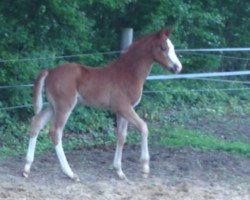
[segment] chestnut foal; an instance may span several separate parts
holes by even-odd
[[[174,47],[169,38],[171,32],[170,28],[166,31],[162,29],[158,32],[144,37],[131,45],[127,52],[123,54],[117,59],[103,68],[96,68],[84,66],[77,64],[63,64],[56,68],[41,72],[34,84],[34,93],[33,102],[36,115],[32,118],[30,138],[23,175],[25,177],[29,176],[31,166],[33,161],[37,138],[40,131],[51,118],[52,124],[49,133],[55,146],[56,153],[60,162],[61,167],[64,173],[72,179],[79,180],[78,176],[71,170],[65,155],[62,145],[63,130],[68,118],[76,104],[80,102],[88,106],[99,107],[108,107],[116,114],[117,126],[116,132],[117,136],[117,142],[113,165],[121,179],[127,179],[122,170],[122,163],[121,165],[123,147],[126,139],[128,123],[132,123],[141,133],[141,152],[142,172],[148,174],[150,170],[149,166],[148,135],[148,130],[147,125],[135,112],[134,108],[140,101],[145,80],[149,73],[154,62],[157,62],[165,68],[172,70],[178,73],[183,68],[175,53]],[[42,110],[42,89],[44,85],[49,105],[46,109]]]

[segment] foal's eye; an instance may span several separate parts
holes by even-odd
[[[168,49],[164,46],[160,46],[160,48],[162,51],[166,51]]]

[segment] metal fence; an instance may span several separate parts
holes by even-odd
[[[250,75],[250,69],[245,71],[241,71],[221,72],[199,73],[183,74],[159,75],[152,75],[147,77],[147,81],[160,81],[164,80],[183,79],[193,79],[213,81],[224,82],[230,82],[244,84],[250,84],[250,81],[236,81],[232,80],[214,79],[212,78],[219,77],[242,76]],[[3,60],[5,59],[0,60],[0,63],[13,62],[35,61],[36,60],[57,59],[70,58],[88,56],[98,54],[118,54],[123,51],[110,51],[108,52],[92,53],[72,55],[60,56],[55,57],[51,58],[27,58],[11,60]],[[214,48],[212,49],[177,49],[176,52],[181,53],[192,53],[197,52],[197,53],[201,52],[206,53],[213,52],[246,52],[250,51],[250,48]],[[19,85],[4,85],[0,86],[0,90],[6,90],[16,88],[16,89],[25,88],[29,88],[33,86],[33,84],[21,84]],[[30,104],[26,105],[15,105],[7,107],[0,107],[0,111],[18,109],[31,107],[33,105]],[[250,58],[231,57],[225,56],[224,57],[232,59],[238,59],[248,61],[250,61]],[[235,90],[250,89],[250,88],[224,88],[223,90],[227,91],[231,90]],[[158,91],[144,91],[145,93],[154,92],[160,92]],[[190,90],[191,92],[198,90]],[[207,55],[203,54],[201,55]]]

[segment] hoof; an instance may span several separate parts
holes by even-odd
[[[123,182],[124,180],[126,184],[131,185],[134,183],[127,178],[123,180]]]
[[[148,165],[144,165],[142,171],[142,173],[147,174],[151,173],[150,172],[150,169]]]
[[[80,182],[80,178],[77,176],[79,175],[73,174],[72,178],[71,176],[72,180],[73,180],[77,182]]]
[[[123,171],[119,170],[121,171],[116,171],[118,176],[121,180],[127,180],[127,178],[125,174],[124,175]]]
[[[22,177],[28,178],[29,176],[29,172],[23,171],[22,175],[24,176]]]
[[[149,177],[149,174],[147,173],[143,173],[142,176],[145,180],[146,179]]]
[[[143,178],[148,178],[149,177],[150,169],[148,165],[144,165],[142,170],[143,176],[142,174]]]
[[[129,185],[133,184],[132,183],[126,176],[122,171],[122,173],[118,173],[117,171],[118,176],[120,179],[120,180],[124,181]]]

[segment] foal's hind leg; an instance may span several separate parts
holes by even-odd
[[[24,177],[28,177],[30,172],[30,169],[34,159],[34,155],[36,146],[37,137],[41,129],[45,126],[52,116],[53,114],[52,108],[50,107],[46,108],[46,109],[35,116],[33,118],[31,123],[31,127],[30,138],[27,152],[26,159],[26,163],[23,171],[23,175]]]
[[[77,175],[73,173],[73,172],[69,165],[63,149],[62,142],[63,130],[66,123],[76,103],[75,101],[70,107],[66,108],[58,107],[56,111],[55,112],[54,122],[53,123],[50,131],[50,135],[55,146],[56,153],[58,158],[63,172],[69,177],[74,180],[79,181],[79,179]]]
[[[127,133],[128,121],[124,118],[118,115],[117,116],[117,127],[116,131],[117,137],[117,143],[116,148],[113,165],[117,172],[118,176],[122,179],[126,179],[126,177],[122,170],[122,163],[121,165],[122,155],[123,147],[126,140]]]

